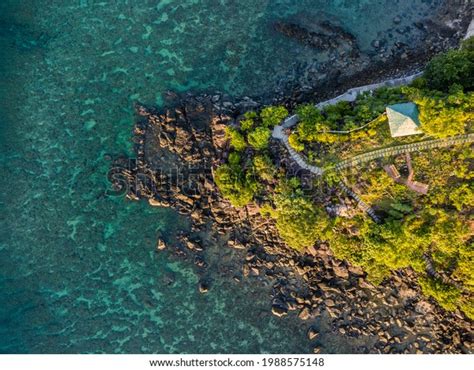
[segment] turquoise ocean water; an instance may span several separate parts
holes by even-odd
[[[197,291],[197,277],[190,262],[175,260],[165,253],[157,254],[154,247],[158,233],[174,233],[186,223],[170,210],[152,208],[143,203],[104,196],[108,166],[104,154],[130,154],[134,101],[160,106],[164,91],[219,90],[234,96],[268,94],[295,62],[317,60],[323,56],[274,33],[270,23],[276,19],[299,16],[336,19],[357,36],[363,50],[370,48],[370,42],[391,27],[393,16],[400,15],[408,23],[436,8],[436,1],[354,0],[172,0],[152,1],[32,0],[1,0],[0,5],[0,134],[1,162],[0,307],[0,352],[45,353],[237,352],[307,352],[312,349],[306,339],[306,326],[294,318],[278,319],[270,314],[269,286],[246,282],[239,284],[217,273],[212,290],[204,296]],[[343,351],[337,345],[327,344],[325,350],[333,352]]]

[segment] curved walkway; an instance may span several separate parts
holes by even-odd
[[[404,144],[386,148],[379,149],[371,152],[360,154],[348,159],[342,161],[335,165],[334,169],[338,171],[350,167],[359,165],[363,163],[371,161],[375,159],[413,152],[462,144],[470,143],[474,142],[474,134],[466,134],[447,138],[424,141],[408,144]],[[325,171],[324,169],[307,163],[304,158],[291,147],[288,140],[288,137],[284,131],[283,126],[275,126],[272,136],[276,139],[280,140],[288,150],[291,157],[300,167],[309,171],[318,176],[322,175]]]
[[[382,149],[367,153],[362,154],[341,162],[336,165],[336,169],[341,169],[378,158],[393,155],[420,150],[424,150],[439,147],[444,147],[456,144],[463,143],[474,142],[473,134],[468,134],[451,138],[428,141]],[[341,101],[353,102],[361,93],[373,91],[382,87],[394,87],[408,85],[423,74],[423,72],[419,72],[409,76],[386,80],[380,83],[371,84],[350,89],[345,93],[338,96],[332,99],[316,104],[316,108],[322,108],[326,106],[335,104]],[[289,146],[288,137],[283,130],[293,127],[299,122],[299,118],[297,114],[288,117],[279,125],[274,127],[272,135],[276,139],[281,140],[290,153],[291,157],[302,167],[317,175],[323,175],[324,169],[314,166],[308,165],[301,155],[300,155]],[[466,33],[464,40],[474,35],[474,20],[472,20]]]
[[[282,141],[282,142],[287,149],[291,157],[300,167],[309,171],[318,176],[322,175],[324,171],[322,168],[313,165],[309,165],[302,156],[295,151],[291,146],[288,141],[288,137],[284,131],[282,126],[276,126],[273,132],[272,136],[277,139]]]
[[[417,151],[443,147],[447,147],[453,145],[470,143],[474,142],[474,134],[466,134],[454,137],[425,141],[409,144],[400,145],[392,147],[381,149],[355,156],[347,160],[339,162],[334,168],[337,171],[379,158]],[[273,137],[282,141],[292,158],[301,168],[305,169],[318,176],[320,176],[324,173],[324,169],[308,164],[303,157],[294,150],[290,145],[286,134],[282,126],[277,126],[273,132]],[[372,207],[367,204],[355,193],[340,180],[338,186],[357,202],[357,206],[364,212],[368,214],[376,223],[380,223],[380,219],[376,214]]]
[[[391,79],[378,83],[367,85],[362,86],[350,89],[345,93],[338,96],[334,98],[317,104],[316,107],[319,108],[323,108],[323,107],[336,104],[341,101],[353,102],[361,94],[365,92],[370,92],[378,89],[384,87],[395,87],[407,85],[413,82],[417,78],[421,76],[424,72],[419,72],[412,75],[395,79]]]
[[[387,80],[383,82],[374,84],[367,85],[350,89],[345,93],[327,101],[321,102],[316,105],[317,108],[322,108],[326,106],[335,104],[341,101],[353,102],[361,93],[372,91],[382,87],[392,87],[406,85],[412,82],[412,81],[423,74],[420,72],[409,76]],[[306,169],[319,176],[323,174],[324,170],[319,167],[307,164],[303,157],[296,152],[289,144],[288,137],[285,133],[284,130],[295,126],[299,121],[299,116],[295,114],[288,117],[279,125],[274,127],[272,137],[283,142],[283,143],[289,152],[294,161],[298,163],[302,168]]]
[[[362,86],[350,89],[346,92],[336,97],[319,103],[315,105],[318,108],[323,108],[326,106],[333,105],[341,101],[353,102],[361,94],[365,92],[369,92],[373,91],[382,87],[394,87],[407,85],[414,81],[417,78],[421,76],[423,72],[419,72],[409,76],[395,79],[390,79],[379,83],[367,85]],[[297,114],[288,117],[283,121],[281,125],[275,127],[276,130],[279,127],[288,128],[292,127],[299,122],[299,118]]]

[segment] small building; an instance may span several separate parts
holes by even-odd
[[[416,104],[410,102],[408,103],[397,104],[391,105],[386,107],[386,111],[389,123],[390,132],[392,137],[399,137],[420,134],[422,133],[420,126],[419,117],[418,119],[419,113]]]

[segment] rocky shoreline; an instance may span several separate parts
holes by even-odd
[[[314,25],[310,19],[302,25],[293,23],[293,19],[278,22],[274,24],[275,31],[307,47],[328,50],[328,61],[324,63],[316,62],[294,65],[289,73],[270,96],[263,97],[265,104],[283,103],[291,107],[296,103],[310,101],[315,102],[324,100],[340,94],[353,87],[379,82],[388,79],[419,72],[433,56],[443,51],[456,47],[465,35],[472,18],[472,6],[468,2],[454,6],[448,2],[441,7],[427,19],[415,23],[406,29],[399,26],[400,21],[396,16],[393,20],[393,26],[389,31],[389,38],[382,36],[378,39],[372,40],[372,50],[361,50],[353,36],[339,25],[324,22]],[[418,34],[410,44],[397,40],[397,36],[414,31]],[[394,40],[392,46],[388,39]]]
[[[166,94],[167,108],[158,110],[137,104],[136,109],[138,118],[133,131],[135,158],[120,157],[114,159],[108,177],[115,191],[133,200],[146,199],[151,206],[171,207],[190,220],[191,232],[173,237],[164,235],[157,243],[157,250],[165,249],[178,256],[193,261],[201,278],[198,288],[203,294],[212,288],[212,272],[208,271],[210,256],[205,252],[211,242],[236,251],[235,265],[226,272],[238,282],[245,278],[254,279],[273,286],[271,308],[275,316],[295,315],[311,324],[307,334],[315,353],[326,352],[325,343],[319,340],[321,331],[335,338],[343,338],[351,346],[350,351],[358,353],[473,353],[472,322],[459,312],[446,312],[431,299],[423,297],[412,270],[398,271],[377,287],[368,283],[362,270],[334,257],[327,245],[321,244],[305,253],[300,253],[288,248],[279,237],[273,221],[262,217],[257,204],[240,209],[233,208],[219,193],[212,176],[213,170],[227,158],[229,148],[225,135],[225,127],[234,123],[242,113],[269,103],[285,104],[290,109],[300,102],[319,101],[326,97],[332,97],[352,87],[380,81],[382,76],[399,76],[418,69],[435,54],[456,44],[467,27],[466,19],[460,19],[448,33],[441,22],[424,25],[428,30],[427,37],[433,46],[431,50],[413,51],[392,55],[390,61],[361,64],[347,73],[337,72],[332,73],[317,72],[323,76],[319,82],[298,80],[292,87],[288,85],[273,97],[258,99],[248,97],[235,101],[222,94],[179,95],[172,93]],[[277,142],[273,142],[271,149],[275,163],[289,173],[297,173],[285,151]],[[279,30],[307,41],[304,30],[279,24]],[[304,87],[307,82],[316,88]],[[448,9],[444,15],[452,17]]]
[[[203,293],[212,288],[212,278],[207,271],[206,246],[210,243],[220,243],[239,251],[241,258],[235,261],[233,278],[238,281],[247,277],[265,280],[273,285],[272,312],[281,317],[295,311],[300,319],[314,322],[314,328],[308,331],[308,339],[314,342],[315,352],[324,351],[324,343],[318,343],[318,334],[323,327],[333,335],[344,337],[355,344],[353,350],[357,352],[394,353],[445,353],[472,352],[471,333],[473,324],[459,313],[446,312],[433,301],[422,296],[412,271],[399,271],[378,287],[368,284],[362,270],[334,258],[327,245],[321,244],[304,255],[287,247],[278,236],[273,221],[261,217],[256,205],[236,210],[220,195],[212,179],[212,171],[226,157],[228,148],[223,129],[237,118],[221,96],[186,96],[168,95],[170,108],[161,112],[137,105],[139,119],[134,129],[135,159],[117,158],[108,177],[117,191],[123,191],[129,199],[147,199],[151,206],[171,207],[190,218],[192,233],[179,235],[176,239],[164,237],[157,242],[157,249],[171,249],[174,254],[194,261],[197,271],[202,277],[198,289]],[[273,150],[281,166],[291,171],[285,151],[275,142]],[[357,346],[358,340],[363,340],[364,345]],[[245,99],[241,104],[249,105]]]

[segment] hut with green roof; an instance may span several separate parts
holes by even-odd
[[[386,111],[389,123],[390,132],[392,137],[399,137],[413,135],[422,133],[420,126],[419,117],[418,119],[419,113],[416,104],[410,102],[408,103],[404,103],[391,105],[386,107]]]

